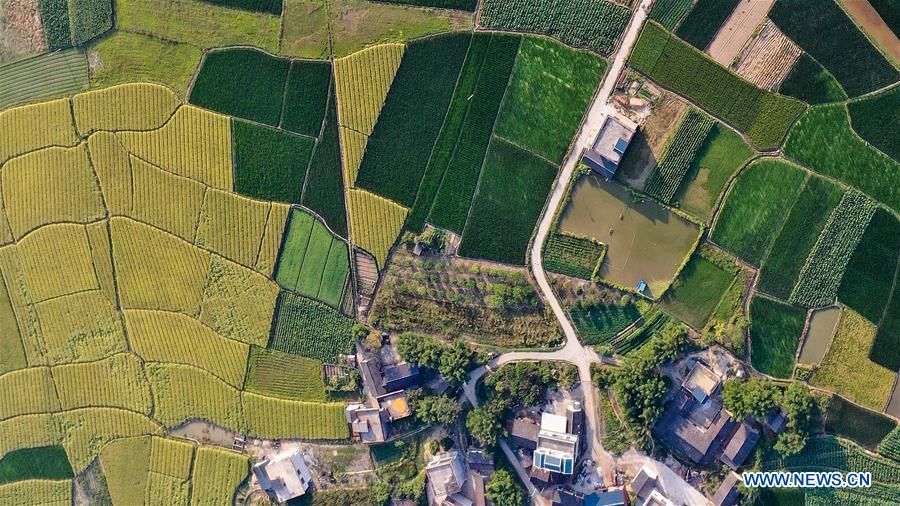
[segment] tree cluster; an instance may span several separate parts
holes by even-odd
[[[469,371],[474,365],[476,356],[470,346],[463,340],[457,339],[449,346],[429,336],[407,332],[400,335],[396,343],[398,352],[404,360],[437,370],[452,386],[459,386],[467,380]]]
[[[774,448],[784,456],[796,454],[804,448],[812,430],[812,426],[816,416],[816,404],[805,386],[798,382],[794,382],[784,389],[775,382],[757,379],[741,380],[735,379],[725,382],[723,390],[723,406],[738,419],[751,415],[762,421],[777,407],[783,409],[787,417],[786,430],[779,436]]]

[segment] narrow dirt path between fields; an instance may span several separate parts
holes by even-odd
[[[775,0],[741,0],[721,27],[708,47],[708,53],[715,61],[728,68],[768,13]]]

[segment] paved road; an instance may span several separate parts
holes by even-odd
[[[615,85],[647,16],[652,0],[642,0],[635,14],[632,18],[611,66],[580,130],[576,142],[564,163],[546,209],[539,224],[531,252],[531,265],[534,276],[546,302],[552,309],[566,337],[566,343],[563,348],[550,352],[512,352],[501,355],[490,362],[487,367],[492,369],[507,363],[519,361],[562,361],[574,364],[578,367],[580,381],[584,395],[584,410],[586,419],[587,449],[593,459],[602,468],[605,483],[613,483],[615,460],[603,447],[598,435],[599,410],[597,392],[592,383],[590,371],[591,364],[602,362],[614,364],[618,362],[608,357],[601,357],[590,347],[580,345],[577,334],[546,278],[541,256],[542,247],[553,225],[553,220],[565,194],[565,190],[579,162],[582,151],[592,144],[610,110],[607,103]],[[541,504],[545,502],[540,496],[535,494],[526,474],[511,451],[506,441],[502,441],[500,446],[515,468],[536,503]],[[478,405],[475,390],[476,382],[486,373],[486,366],[482,366],[471,373],[469,382],[464,385],[464,394],[474,406]]]

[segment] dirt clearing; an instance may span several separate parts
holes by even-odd
[[[2,0],[0,4],[0,65],[42,52],[46,49],[39,10],[38,0]]]
[[[893,61],[895,65],[900,64],[900,40],[889,28],[867,0],[841,0],[840,2],[848,13],[862,29]]]
[[[734,10],[716,34],[707,51],[713,59],[728,68],[768,13],[775,0],[741,0]]]

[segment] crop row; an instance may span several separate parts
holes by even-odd
[[[582,339],[583,344],[590,345],[603,344],[641,317],[639,312],[634,304],[630,303],[625,305],[609,304],[598,304],[585,307],[576,307],[570,310],[571,317]]]
[[[348,192],[350,221],[352,238],[354,243],[372,254],[378,262],[379,267],[385,267],[388,254],[403,226],[409,210],[389,200],[363,190],[351,189]]]
[[[539,1],[527,0],[487,0],[482,4],[480,21],[487,28],[540,33],[557,38],[568,45],[591,49],[604,55],[611,53],[618,39],[625,28],[630,14],[628,9],[604,0],[543,0]]]
[[[88,88],[88,68],[86,56],[82,50],[73,48],[40,55],[0,67],[0,110],[16,104],[54,96],[67,95]]]
[[[274,396],[279,398],[312,401],[325,401],[325,389],[322,372],[322,362],[318,360],[304,357],[271,349],[253,347],[247,377],[247,390],[264,395]]]
[[[727,19],[731,13],[737,6],[740,0],[698,0],[687,15],[682,21],[675,32],[678,36],[695,47],[701,50],[705,49],[713,39],[720,27]]]
[[[900,464],[881,458],[869,455],[853,443],[846,442],[833,437],[818,437],[810,440],[801,452],[789,457],[783,458],[773,451],[768,454],[764,466],[766,470],[784,469],[788,470],[800,468],[845,471],[863,470],[872,473],[873,482],[891,485],[900,484]]]
[[[692,0],[658,0],[654,5],[650,13],[650,17],[660,23],[668,29],[672,30],[685,14],[692,7]]]
[[[338,359],[338,355],[350,353],[352,348],[352,327],[353,321],[329,306],[286,291],[281,292],[276,310],[270,347],[276,350],[316,359],[328,363],[333,363]]]
[[[791,294],[790,302],[810,307],[826,306],[834,301],[846,267],[877,207],[875,202],[860,192],[848,191],[835,209],[822,231],[800,274],[798,281]]]
[[[764,91],[721,66],[693,47],[669,33],[659,24],[652,22],[645,26],[629,61],[631,65],[661,84],[685,95],[713,114],[723,118],[748,135],[755,145],[763,149],[773,149],[779,146],[793,121],[804,110],[804,104],[799,101]]]
[[[697,152],[700,148],[714,123],[710,117],[695,109],[691,108],[685,116],[673,137],[670,141],[663,157],[648,180],[644,191],[668,204],[675,194],[690,166]]]
[[[52,49],[81,45],[93,38],[111,29],[113,24],[113,0],[40,0],[39,4],[44,33],[48,46]]]
[[[560,233],[551,233],[545,245],[544,264],[550,271],[587,280],[592,280],[596,278],[597,272],[606,252],[606,245],[594,240]]]
[[[878,453],[886,457],[888,457],[896,461],[900,462],[900,427],[897,427],[888,434],[878,445],[877,449]]]

